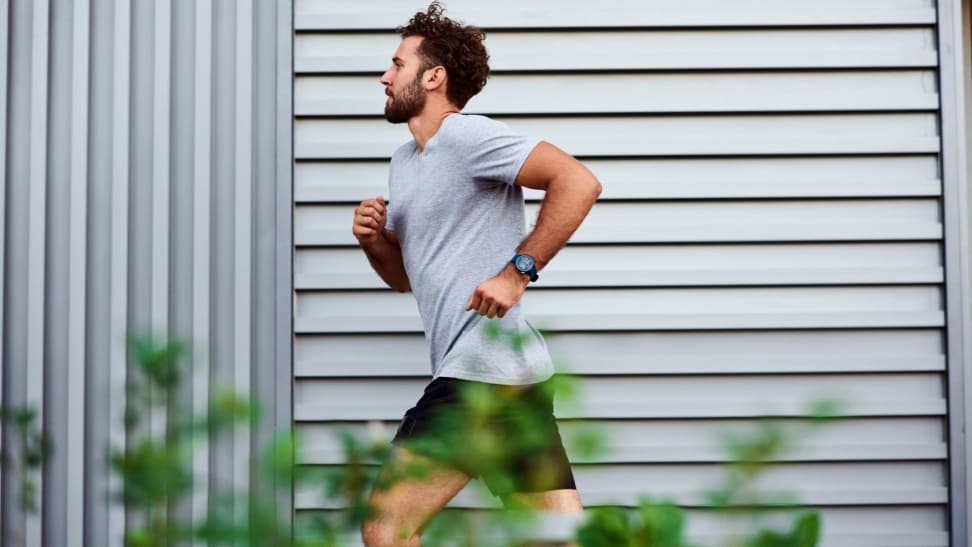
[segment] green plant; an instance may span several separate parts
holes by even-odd
[[[38,512],[37,497],[37,476],[46,460],[52,454],[53,448],[49,439],[44,433],[39,422],[37,409],[31,405],[23,405],[15,407],[0,407],[0,422],[6,428],[12,428],[12,435],[6,437],[7,443],[0,454],[0,465],[9,476],[18,478],[18,507],[26,513],[34,513]],[[15,529],[11,531],[15,544],[23,545],[25,541],[24,531]]]
[[[173,403],[186,374],[179,366],[188,347],[184,343],[137,336],[129,341],[133,365],[125,417],[128,445],[110,450],[110,468],[123,479],[124,488],[114,497],[142,524],[129,529],[124,540],[128,547],[156,547],[200,539],[214,545],[237,544],[282,547],[341,547],[371,513],[367,500],[379,466],[388,461],[391,453],[387,438],[362,438],[347,431],[341,432],[342,464],[322,469],[295,465],[300,441],[289,428],[277,433],[263,451],[254,480],[243,489],[210,492],[212,509],[194,521],[179,521],[169,508],[186,500],[207,481],[193,475],[192,453],[199,438],[215,439],[251,424],[258,410],[246,395],[215,389],[206,415],[192,416]],[[733,547],[816,547],[823,522],[818,513],[804,511],[785,493],[762,492],[756,485],[759,477],[811,430],[837,416],[837,405],[821,401],[796,428],[771,419],[760,423],[752,432],[728,434],[724,441],[730,458],[722,483],[705,493],[708,505],[729,519],[746,521],[748,533],[733,540]],[[636,508],[606,507],[591,509],[576,531],[576,543],[582,547],[695,547],[685,539],[686,512],[672,502],[643,498]],[[530,406],[524,406],[517,426],[501,434],[485,426],[473,434],[446,419],[439,425],[449,431],[445,442],[427,448],[449,459],[512,479],[509,457],[512,449],[535,446],[541,427]],[[423,539],[425,546],[475,547],[528,544],[535,512],[527,506],[514,511],[470,513],[446,510],[432,521]],[[13,427],[15,442],[6,445],[0,461],[7,473],[21,478],[21,508],[36,512],[36,475],[53,448],[37,423],[37,413],[28,406],[0,411],[4,427]],[[324,496],[343,509],[306,516],[298,533],[292,535],[288,517],[277,514],[272,502],[273,484],[291,484],[294,480],[318,487]],[[499,399],[487,391],[473,389],[463,394],[463,404],[473,422],[487,423],[501,405],[519,405],[517,398]],[[589,458],[606,450],[607,442],[601,431],[590,427],[575,429],[573,452]],[[576,400],[581,389],[575,378],[558,377],[556,393],[566,404]],[[770,527],[762,517],[782,510],[797,513],[783,530]],[[400,476],[422,479],[429,471],[418,464],[399,468]],[[494,334],[512,344],[525,343],[520,337],[506,333]],[[149,422],[165,417],[165,431],[153,430]],[[397,476],[392,476],[377,488],[387,488]]]
[[[256,481],[241,490],[227,489],[209,492],[214,502],[208,512],[196,521],[179,520],[169,509],[177,504],[188,501],[197,488],[207,487],[204,478],[193,476],[192,455],[197,442],[204,438],[215,441],[238,428],[248,426],[255,417],[256,409],[246,396],[226,390],[213,390],[208,411],[202,416],[191,415],[175,402],[175,395],[185,379],[181,364],[187,347],[184,343],[147,336],[131,337],[129,344],[133,365],[133,376],[126,387],[127,399],[125,418],[128,446],[113,447],[109,456],[110,468],[123,479],[123,489],[114,496],[140,524],[126,530],[125,545],[133,547],[167,546],[190,540],[204,540],[212,544],[238,544],[287,546],[292,544],[287,523],[280,520],[272,504],[263,501],[264,497],[254,494],[270,492],[274,478],[289,478],[292,472],[295,441],[289,431],[277,434],[263,453]],[[165,418],[165,431],[153,431],[150,421]],[[233,500],[247,499],[242,509]]]

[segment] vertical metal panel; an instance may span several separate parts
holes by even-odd
[[[212,102],[212,4],[210,0],[201,0],[195,3],[195,41],[193,115],[194,122],[192,138],[193,150],[193,193],[192,222],[194,234],[192,249],[192,285],[193,299],[191,332],[194,340],[204,341],[209,335],[210,321],[210,278],[211,274],[210,251],[211,232],[210,213],[212,185],[211,180],[211,118],[210,113]],[[198,414],[207,411],[209,404],[210,357],[201,350],[194,350],[191,360],[194,372],[192,379],[193,413]],[[209,477],[209,448],[208,439],[202,438],[193,453],[193,470],[196,477]],[[198,519],[207,512],[209,501],[207,488],[199,488],[192,499],[192,515]]]
[[[123,423],[126,406],[124,390],[128,383],[127,356],[124,335],[128,327],[129,309],[128,291],[121,288],[128,286],[129,268],[129,185],[131,170],[129,153],[131,97],[129,81],[131,76],[130,64],[131,58],[130,43],[132,35],[130,3],[126,0],[115,0],[113,7],[113,59],[111,75],[113,112],[111,134],[112,139],[110,205],[110,269],[109,273],[110,303],[107,332],[103,333],[109,348],[109,408],[108,416],[109,444],[105,449],[117,449],[127,445],[127,433]],[[125,533],[126,514],[120,507],[108,507],[107,540],[114,543]],[[121,492],[123,486],[117,475],[112,474],[108,481],[109,493]]]
[[[254,468],[250,463],[275,426],[290,426],[290,322],[291,128],[290,89],[291,5],[221,1],[215,14],[212,1],[170,0],[146,3],[133,0],[0,0],[0,267],[2,282],[1,384],[4,405],[35,404],[54,443],[54,455],[41,474],[42,512],[30,517],[18,508],[18,476],[0,476],[0,544],[121,545],[127,525],[141,523],[108,497],[123,491],[119,479],[105,470],[107,451],[130,443],[123,425],[127,384],[134,379],[125,340],[127,333],[171,334],[194,343],[188,383],[177,397],[198,415],[207,413],[213,386],[250,391],[257,369],[267,387],[257,394],[275,417],[228,439],[216,455],[208,443],[194,446],[192,465],[203,485],[197,496],[169,510],[181,518],[201,518],[214,500],[206,486],[247,489]],[[163,433],[167,416],[155,415],[147,432]],[[289,491],[279,498],[285,515],[290,513]],[[4,448],[15,438],[4,428]],[[270,50],[256,52],[257,37]],[[270,275],[254,273],[259,263]]]
[[[157,0],[150,4],[154,9],[151,20],[154,24],[152,51],[154,57],[151,66],[153,71],[152,82],[152,106],[151,137],[152,149],[150,179],[151,196],[150,203],[151,234],[150,245],[150,285],[151,289],[150,322],[152,333],[166,338],[169,334],[168,315],[170,255],[169,248],[170,190],[170,149],[171,15],[172,10],[170,0]],[[159,411],[151,416],[151,430],[155,436],[165,435],[167,417]]]
[[[970,354],[969,345],[972,341],[972,259],[970,252],[972,237],[972,221],[969,208],[968,136],[965,131],[971,114],[966,109],[966,99],[969,68],[963,60],[963,32],[969,32],[963,26],[962,2],[939,0],[938,38],[940,55],[942,152],[941,156],[943,189],[944,241],[946,286],[947,340],[949,400],[949,422],[951,534],[952,545],[967,545],[970,538],[969,519],[972,514],[968,499],[972,491],[972,476],[969,458],[972,453],[972,439],[966,429],[972,421],[972,390],[966,370]]]
[[[153,298],[158,289],[152,286],[153,270],[165,264],[153,264],[153,218],[163,212],[156,209],[152,200],[154,175],[153,154],[154,88],[154,33],[154,3],[132,2],[130,6],[130,34],[127,44],[130,49],[129,112],[129,141],[125,147],[130,159],[128,176],[127,231],[128,262],[127,267],[127,324],[120,332],[143,336],[161,327],[153,321]],[[126,529],[140,529],[150,524],[144,510],[125,514]],[[153,432],[152,426],[158,419],[153,411],[146,423],[141,424],[139,429],[131,430],[132,436],[126,439],[126,449],[131,448],[135,438]],[[138,375],[130,374],[128,380],[129,385],[142,387],[146,381]]]
[[[27,303],[26,402],[36,405],[39,423],[44,424],[44,388],[46,363],[44,342],[45,320],[46,241],[47,159],[48,88],[49,38],[49,0],[41,0],[33,3],[32,63],[31,86],[33,95],[30,107],[30,168],[29,181],[27,259]],[[28,545],[38,545],[42,540],[42,522],[38,513],[29,513],[26,518],[25,540]],[[44,492],[44,481],[42,476],[37,483],[37,492]],[[42,508],[46,501],[42,499],[40,503]]]
[[[225,138],[219,137],[235,135],[235,88],[236,4],[225,0],[215,0],[213,4],[213,94],[212,113],[213,146],[211,176],[213,189],[211,214],[212,221],[211,280],[224,280],[211,286],[211,324],[210,328],[211,360],[210,378],[214,388],[224,389],[234,381],[234,340],[235,288],[234,263],[235,239],[233,217],[235,210],[235,137]],[[210,488],[224,488],[234,483],[233,441],[210,439]]]
[[[249,393],[252,357],[250,336],[242,334],[252,332],[252,272],[253,264],[251,254],[253,240],[252,194],[254,187],[252,158],[257,151],[252,143],[253,109],[253,7],[252,0],[239,0],[236,6],[235,87],[235,145],[234,156],[236,163],[234,197],[234,283],[235,287],[234,304],[234,339],[232,385],[238,393]],[[241,431],[234,437],[233,460],[233,484],[243,489],[249,483],[251,455],[250,437],[247,431]],[[245,494],[239,496],[237,514],[243,510],[246,501]]]
[[[174,0],[171,4],[171,69],[169,74],[171,99],[169,126],[171,191],[169,212],[170,226],[168,237],[170,275],[168,309],[170,335],[181,340],[193,340],[192,308],[194,304],[192,274],[193,266],[194,226],[192,222],[193,194],[193,163],[194,145],[192,137],[194,124],[195,54],[195,7],[192,1]],[[192,366],[194,349],[179,362],[183,370],[192,371],[175,395],[174,413],[185,417],[194,405],[192,383],[197,373]],[[184,521],[192,518],[192,500],[181,500],[170,505],[170,517]]]
[[[7,138],[7,82],[9,43],[10,38],[9,27],[10,6],[8,0],[0,0],[0,323],[4,320],[5,302],[4,298],[5,290],[6,220],[6,196],[8,183],[6,158]],[[4,473],[0,468],[0,526],[3,526],[4,503],[5,497],[2,491]],[[4,367],[0,366],[0,404],[4,403]],[[0,324],[0,361],[5,357],[3,327]],[[0,433],[0,454],[5,447],[2,433]],[[0,530],[0,540],[4,539],[3,534]]]
[[[69,217],[70,235],[68,269],[68,335],[66,363],[67,395],[67,434],[65,439],[67,472],[66,491],[62,497],[67,505],[65,520],[67,525],[57,527],[67,536],[62,539],[67,547],[80,547],[84,545],[86,533],[84,504],[85,482],[70,477],[85,477],[87,465],[85,445],[86,371],[86,336],[87,276],[88,166],[89,50],[90,4],[85,1],[74,2],[71,49],[72,55],[71,90],[73,100],[71,107],[71,161],[69,198],[70,210]]]
[[[113,82],[112,78],[114,31],[112,0],[94,0],[89,6],[89,101],[88,122],[84,139],[88,149],[88,193],[86,197],[88,223],[86,227],[87,244],[87,293],[85,305],[85,361],[92,365],[84,368],[86,384],[84,396],[86,409],[82,414],[85,426],[83,459],[87,462],[103,461],[105,451],[109,444],[110,422],[109,411],[113,394],[110,376],[111,348],[113,344],[109,342],[111,306],[114,292],[111,288],[111,220],[112,168]],[[108,496],[110,476],[106,465],[88,467],[89,476],[84,489],[84,506],[87,511],[83,539],[85,545],[108,545],[108,511],[87,509],[103,507]]]
[[[275,57],[265,62],[276,66],[273,88],[274,102],[272,116],[273,123],[264,134],[273,136],[277,154],[268,174],[272,180],[277,180],[275,207],[271,212],[273,221],[265,229],[274,235],[273,274],[275,291],[273,295],[273,312],[275,332],[273,350],[273,363],[291,363],[291,374],[293,367],[293,235],[293,85],[293,38],[294,20],[292,0],[278,0],[275,21],[275,37],[262,42],[261,51],[275,51]],[[277,402],[273,410],[275,424],[278,429],[282,427],[293,428],[293,378],[277,374],[272,391],[263,397]],[[278,514],[287,516],[285,522],[293,531],[293,477],[287,477],[284,484],[276,484]]]
[[[28,195],[29,159],[30,101],[32,96],[31,75],[31,57],[32,11],[30,3],[14,1],[10,6],[7,28],[12,30],[8,38],[8,86],[7,90],[6,163],[5,214],[4,302],[2,327],[3,333],[3,404],[9,406],[25,404],[25,374],[27,326],[24,321],[27,306],[26,293],[27,234],[28,226],[27,203]],[[4,473],[2,480],[3,513],[0,517],[0,543],[10,542],[24,533],[24,517],[19,508],[19,485],[16,477]],[[8,428],[2,428],[5,450],[17,450],[17,441]],[[9,82],[25,82],[18,86],[10,86]]]

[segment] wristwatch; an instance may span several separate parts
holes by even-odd
[[[530,281],[533,282],[537,281],[539,277],[536,269],[535,260],[530,255],[522,254],[517,254],[512,257],[511,261],[519,272],[530,277]]]

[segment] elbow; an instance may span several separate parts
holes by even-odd
[[[596,177],[591,177],[589,185],[590,197],[592,205],[596,201],[601,194],[603,189],[602,185]]]

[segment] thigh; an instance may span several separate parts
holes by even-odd
[[[403,538],[420,534],[434,515],[438,512],[472,479],[461,471],[401,447],[395,447],[392,458],[381,470],[371,493],[369,502],[374,512],[369,520],[386,527],[393,527]]]
[[[583,513],[583,505],[576,489],[560,489],[547,491],[516,493],[503,497],[504,505],[510,508],[526,508],[539,511],[558,513]]]

